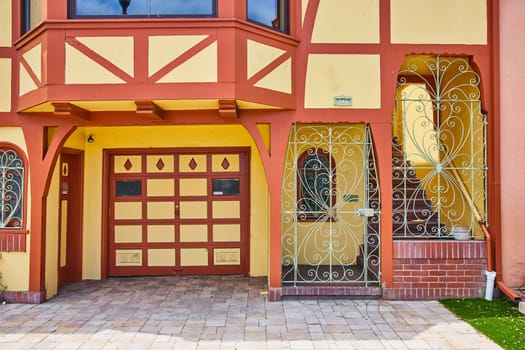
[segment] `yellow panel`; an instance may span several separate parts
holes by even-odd
[[[116,266],[142,266],[142,250],[138,249],[123,249],[119,250],[116,250],[116,263],[115,261]]]
[[[175,215],[174,210],[175,206],[173,202],[151,202],[151,201],[147,203],[147,219],[174,219]]]
[[[207,168],[206,159],[207,159],[206,155],[180,155],[179,160],[179,172],[190,172],[194,173],[199,172],[206,172]]]
[[[442,0],[438,1],[432,0],[391,0],[391,43],[426,44],[487,44],[487,0]]]
[[[314,54],[309,56],[305,90],[305,108],[380,108],[381,99],[380,98],[381,89],[380,80],[380,62],[379,55]],[[341,95],[351,96],[353,99],[353,107],[334,107],[334,97]]]
[[[115,243],[142,243],[142,225],[116,225],[114,229],[115,231]]]
[[[191,48],[204,39],[208,37],[208,35],[178,35],[176,36],[149,36],[149,42],[148,71],[150,76],[152,75],[172,61]]]
[[[174,155],[147,155],[147,169],[148,173],[172,173],[174,170]]]
[[[284,62],[269,73],[264,77],[257,82],[254,86],[268,89],[285,93],[290,94],[292,91],[292,59],[290,58]]]
[[[247,40],[247,79],[249,79],[255,74],[265,67],[287,51],[277,48],[251,40]]]
[[[207,195],[207,178],[201,178],[199,179],[180,179],[180,196],[203,196]]]
[[[60,267],[66,266],[67,260],[67,224],[68,208],[67,204],[68,204],[67,200],[61,200],[61,216],[60,239]]]
[[[220,249],[214,249],[214,265],[239,265],[240,263],[240,249],[238,248],[234,248],[226,249],[222,248]]]
[[[184,248],[180,250],[181,266],[208,266],[208,248]]]
[[[174,179],[147,179],[147,196],[174,196]]]
[[[21,63],[19,66],[19,95],[21,96],[29,92],[38,88],[38,87],[26,69]]]
[[[11,111],[11,95],[12,97],[11,88],[11,84],[12,80],[11,78],[12,74],[11,67],[11,59],[7,58],[0,58],[0,77],[2,77],[0,80],[0,112],[7,112]]]
[[[240,201],[215,201],[212,203],[213,217],[214,219],[221,218],[240,218]]]
[[[240,159],[239,154],[213,154],[212,157],[212,172],[238,172],[240,169]]]
[[[213,224],[213,242],[240,242],[240,224]]]
[[[148,243],[163,242],[175,242],[175,227],[172,225],[148,225],[147,230],[147,239]]]
[[[92,50],[118,67],[132,77],[134,76],[134,56],[133,37],[130,36],[126,37],[122,36],[116,37],[96,36],[98,37],[76,37],[77,40],[81,42]]]
[[[182,201],[179,203],[180,207],[180,219],[205,219],[208,217],[207,210],[207,201]]]
[[[0,47],[12,47],[12,17],[13,13],[12,10],[12,1],[6,0],[0,2]],[[6,76],[0,75],[3,80]]]
[[[114,202],[115,216],[115,220],[134,219],[142,219],[142,202]]]
[[[148,266],[175,266],[175,249],[148,249]]]
[[[320,1],[312,35],[312,43],[379,43],[379,0],[332,0],[330,1]]]
[[[141,164],[142,157],[138,155],[122,155],[114,157],[114,173],[140,173],[142,170],[142,162]]]
[[[180,242],[208,242],[208,225],[180,225]]]
[[[186,61],[167,74],[162,78],[158,80],[159,83],[194,82],[217,82],[217,70],[217,42],[214,42]]]
[[[90,58],[86,56],[81,52],[69,44],[66,43],[66,56],[65,79],[65,84],[122,84],[126,82],[124,81]]]
[[[41,82],[42,79],[41,74],[42,66],[41,68],[42,60],[42,45],[38,44],[23,54],[23,57],[26,61],[30,67],[31,69],[39,80]]]

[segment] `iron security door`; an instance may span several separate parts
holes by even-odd
[[[114,152],[110,153],[109,220],[109,275],[209,274],[248,274],[248,230],[249,218],[248,173],[249,155],[247,150],[231,149],[212,150],[141,150]]]
[[[293,125],[290,135],[283,180],[282,199],[282,285],[329,284],[347,284],[370,285],[379,283],[379,190],[371,135],[367,125],[357,124],[336,124],[330,125],[308,124]]]

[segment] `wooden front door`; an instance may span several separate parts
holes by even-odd
[[[124,275],[197,274],[248,274],[249,186],[249,149],[224,149],[204,150],[132,150],[108,151],[109,190],[108,251],[108,274],[113,276]]]
[[[66,283],[80,281],[82,277],[82,199],[83,177],[83,154],[78,152],[64,150],[60,157],[60,194],[59,215],[60,219],[59,242],[58,271],[58,284],[59,288]]]

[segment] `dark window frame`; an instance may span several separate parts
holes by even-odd
[[[298,219],[301,221],[314,221],[326,215],[331,220],[332,216],[326,214],[333,208],[336,202],[336,183],[335,179],[336,169],[335,161],[327,150],[320,148],[309,148],[300,155],[297,161],[297,205]],[[320,182],[313,183],[308,183],[310,178],[308,176],[313,174],[315,180]],[[323,179],[326,179],[325,187],[322,187]],[[312,162],[318,162],[314,165]]]
[[[76,15],[76,4],[78,0],[67,0],[68,12],[68,18],[71,19],[127,19],[131,18],[135,19],[146,18],[216,18],[218,13],[217,6],[218,8],[218,0],[209,0],[212,5],[212,12],[209,14],[187,14],[153,15],[149,14],[137,15],[129,15],[131,14],[123,15]]]
[[[27,233],[26,228],[27,221],[26,219],[27,187],[27,160],[23,151],[16,146],[10,143],[0,142],[0,157],[2,160],[0,163],[0,186],[4,187],[10,186],[9,183],[13,184],[13,175],[11,174],[15,173],[17,179],[14,183],[19,185],[19,190],[23,193],[16,193],[20,205],[16,211],[15,218],[11,220],[4,225],[4,213],[1,213],[0,224],[0,233]],[[8,163],[4,163],[2,157],[9,157],[9,152],[17,156],[12,160],[20,165],[16,167],[9,168]],[[0,191],[0,196],[5,194],[6,192],[5,188],[1,188]],[[0,202],[4,203],[5,198],[0,198]],[[15,225],[17,221],[19,224]]]
[[[266,1],[276,1],[276,5],[277,11],[276,18],[272,21],[272,25],[269,25],[256,20],[250,18],[249,13],[249,5],[248,0],[246,2],[246,17],[248,21],[285,34],[290,34],[290,0],[263,0]],[[264,1],[262,0],[256,0],[259,1]]]

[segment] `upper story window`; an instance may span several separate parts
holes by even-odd
[[[122,16],[141,17],[211,17],[216,16],[216,8],[217,0],[69,0],[69,10],[71,18],[86,17],[118,17]]]
[[[42,10],[41,8],[42,4],[42,0],[21,0],[21,33],[23,34],[27,32],[33,28],[42,21]]]
[[[247,16],[248,20],[252,21],[285,33],[289,33],[289,25],[288,21],[289,9],[289,0],[247,0]]]
[[[4,145],[0,145],[0,230],[7,229],[24,229],[23,217],[24,211],[24,197],[25,175],[25,164],[23,159],[16,149]]]

